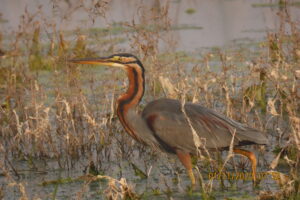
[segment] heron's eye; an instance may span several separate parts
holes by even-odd
[[[114,55],[113,60],[117,61],[121,61],[123,59],[119,56],[115,56]]]

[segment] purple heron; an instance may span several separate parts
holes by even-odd
[[[256,178],[256,170],[257,160],[254,153],[238,148],[242,146],[253,144],[267,144],[267,139],[264,134],[257,130],[235,121],[199,104],[187,103],[182,106],[181,102],[177,100],[164,98],[152,101],[146,106],[141,115],[136,112],[136,108],[144,95],[145,85],[145,70],[140,60],[132,54],[122,53],[100,58],[87,58],[70,60],[71,63],[101,65],[121,68],[126,71],[129,81],[128,90],[117,99],[117,114],[121,123],[128,134],[139,142],[162,150],[169,153],[176,154],[183,165],[186,169],[191,180],[192,185],[195,185],[195,178],[192,169],[191,155],[197,155],[198,151],[201,147],[197,146],[193,137],[195,132],[198,137],[205,140],[205,148],[210,149],[228,149],[233,140],[233,152],[245,156],[251,161],[253,181],[255,182]]]

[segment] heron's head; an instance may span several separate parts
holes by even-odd
[[[137,57],[131,54],[127,53],[120,53],[118,54],[114,54],[110,56],[106,57],[90,58],[75,59],[69,60],[69,62],[81,64],[101,65],[113,67],[117,67],[125,69],[134,68],[140,68],[140,70],[144,71],[144,69],[141,62],[140,61]]]

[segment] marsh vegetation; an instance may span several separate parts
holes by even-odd
[[[35,11],[31,12],[26,9],[16,31],[0,30],[0,192],[1,199],[192,199],[292,199],[300,199],[300,29],[299,19],[294,19],[290,8],[299,9],[299,4],[294,1],[274,1],[270,4],[254,4],[255,8],[271,6],[279,25],[278,29],[263,31],[264,37],[256,40],[248,39],[233,41],[229,45],[191,50],[175,50],[179,40],[176,34],[179,30],[192,31],[201,31],[203,27],[187,24],[175,24],[170,17],[170,4],[181,3],[177,2],[154,0],[151,6],[141,1],[133,18],[127,21],[113,22],[107,19],[110,1],[74,2],[65,1],[63,7],[60,2],[50,1],[53,7],[52,14],[66,24],[77,11],[88,17],[89,24],[67,30],[57,25],[54,19],[46,17],[42,6],[37,6]],[[210,179],[209,174],[221,170],[228,153],[213,152],[210,158],[195,158],[194,163],[200,183],[194,191],[189,190],[189,180],[184,169],[175,157],[155,151],[136,142],[125,133],[116,116],[114,104],[116,99],[126,88],[127,82],[125,74],[118,70],[107,70],[101,67],[75,66],[67,62],[68,58],[102,56],[126,51],[137,55],[142,61],[146,69],[146,92],[140,106],[140,110],[149,102],[157,98],[166,97],[199,103],[215,110],[229,117],[265,132],[270,142],[266,147],[248,147],[255,150],[259,160],[258,171],[266,174],[255,189],[250,180],[220,178]],[[226,162],[225,170],[232,173],[249,172],[251,168],[248,160],[241,157],[233,157]],[[193,15],[197,10],[193,8],[185,9],[185,15]],[[92,24],[98,20],[104,21],[105,25],[96,27]],[[10,20],[0,17],[1,24]]]

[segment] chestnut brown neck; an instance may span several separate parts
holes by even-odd
[[[138,64],[135,63],[134,64],[130,64],[126,70],[127,70],[128,79],[129,81],[129,85],[127,91],[118,98],[117,103],[117,114],[123,126],[129,135],[130,135],[135,139],[139,141],[141,141],[140,140],[135,133],[135,130],[131,127],[129,122],[127,121],[126,116],[129,110],[131,109],[135,109],[137,105],[138,105],[144,94],[145,83],[144,82],[144,70],[138,66],[134,66]]]

